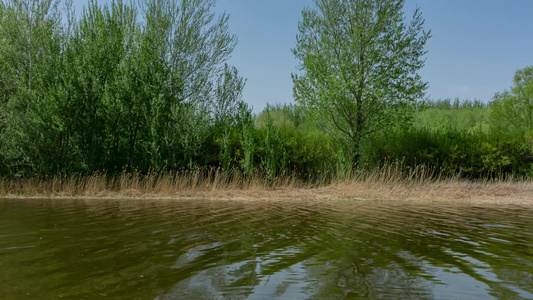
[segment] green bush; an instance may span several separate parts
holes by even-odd
[[[477,178],[491,176],[498,176],[502,174],[512,174],[521,176],[530,175],[533,170],[533,152],[531,147],[517,141],[513,142],[499,140],[492,134],[484,130],[472,130],[455,127],[444,127],[436,129],[427,127],[413,127],[406,129],[396,129],[377,135],[365,144],[364,162],[371,167],[375,167],[389,161],[402,161],[404,166],[413,168],[419,165],[424,165],[432,167],[439,173],[449,176],[460,174],[468,178]]]

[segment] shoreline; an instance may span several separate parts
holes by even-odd
[[[272,188],[257,186],[252,186],[247,188],[213,187],[186,188],[178,191],[152,191],[144,189],[130,189],[115,191],[111,190],[89,191],[74,193],[65,191],[32,193],[11,193],[5,190],[0,195],[0,199],[27,199],[84,200],[196,200],[243,201],[325,201],[345,200],[366,201],[408,201],[425,203],[438,202],[458,203],[493,204],[533,205],[533,182],[529,181],[517,182],[502,182],[482,183],[463,181],[411,182],[397,183],[346,181],[348,182],[335,183],[319,187],[299,187],[291,186]]]

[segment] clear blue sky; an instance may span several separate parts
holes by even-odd
[[[426,22],[426,28],[432,30],[432,37],[427,45],[428,54],[425,68],[420,73],[423,79],[429,83],[428,96],[434,99],[445,98],[477,99],[488,102],[496,92],[509,88],[516,70],[533,64],[533,0],[406,0],[406,15],[408,19],[416,6],[420,7]],[[296,72],[297,62],[290,51],[295,45],[298,21],[303,7],[313,5],[313,0],[218,0],[216,8],[217,12],[227,12],[230,16],[230,31],[238,36],[239,42],[229,62],[238,68],[241,75],[248,79],[244,94],[244,100],[253,106],[256,113],[269,103],[293,102],[291,73]],[[87,0],[75,0],[76,7],[79,12]],[[111,2],[102,0],[98,3]]]

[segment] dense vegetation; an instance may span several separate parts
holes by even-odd
[[[58,1],[14,0],[0,5],[0,50],[1,56],[0,87],[3,96],[2,135],[3,168],[16,175],[39,174],[43,175],[61,172],[92,172],[96,170],[115,172],[125,168],[145,171],[151,168],[192,168],[200,165],[218,163],[218,137],[231,126],[245,127],[252,121],[249,110],[240,98],[244,82],[235,69],[225,64],[238,39],[228,32],[228,16],[215,17],[211,10],[216,2],[203,0],[179,1],[141,1],[139,7],[116,1],[109,6],[100,6],[93,0],[76,21],[71,2],[67,2],[66,16],[61,16]]]
[[[300,99],[296,105],[287,104],[268,106],[256,116],[241,98],[245,82],[235,68],[225,64],[238,40],[228,31],[228,15],[216,16],[212,11],[214,0],[159,1],[143,0],[136,4],[127,4],[117,1],[108,6],[100,6],[93,0],[77,19],[71,2],[62,3],[52,0],[0,0],[0,171],[3,178],[42,176],[70,173],[89,174],[99,171],[115,174],[124,170],[144,172],[166,170],[177,171],[213,167],[273,178],[285,174],[295,174],[304,179],[328,176],[339,176],[352,169],[363,170],[399,160],[406,169],[425,165],[444,175],[460,175],[473,178],[511,174],[518,176],[533,176],[533,66],[517,71],[512,89],[498,94],[490,103],[475,101],[420,101],[425,85],[418,77],[408,77],[424,64],[419,58],[424,52],[422,47],[429,34],[418,35],[424,22],[416,11],[411,27],[399,27],[389,38],[400,36],[407,30],[406,39],[419,39],[413,50],[410,68],[403,79],[407,83],[385,93],[376,93],[389,82],[383,73],[372,73],[375,82],[343,100],[343,105],[357,112],[357,106],[349,106],[350,97],[369,97],[367,103],[379,106],[380,111],[361,135],[357,128],[337,127],[304,98],[312,95],[313,89],[302,90],[302,77],[295,76],[295,92]],[[394,23],[403,22],[403,15],[394,12],[403,6],[402,0],[391,0],[386,12]],[[329,98],[335,91],[320,93],[320,104],[325,107]],[[359,3],[352,1],[329,1],[342,7],[344,2]],[[378,29],[390,24],[391,20],[376,25]],[[341,134],[353,129],[352,135]]]

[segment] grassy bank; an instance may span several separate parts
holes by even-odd
[[[533,204],[533,181],[524,178],[517,180],[511,176],[472,181],[462,179],[458,176],[454,177],[442,177],[434,170],[421,166],[406,172],[400,163],[386,165],[373,171],[357,172],[349,172],[333,177],[326,174],[320,178],[311,181],[298,178],[295,174],[271,178],[258,175],[246,176],[240,172],[223,172],[219,169],[199,169],[192,171],[142,174],[125,172],[117,176],[108,176],[102,173],[96,173],[91,176],[67,175],[58,175],[51,178],[41,178],[6,180],[0,181],[0,198],[111,198],[115,199],[126,198],[137,199],[156,198],[173,199],[196,198],[223,200],[331,200],[337,199],[384,200],[444,201],[526,204]]]

